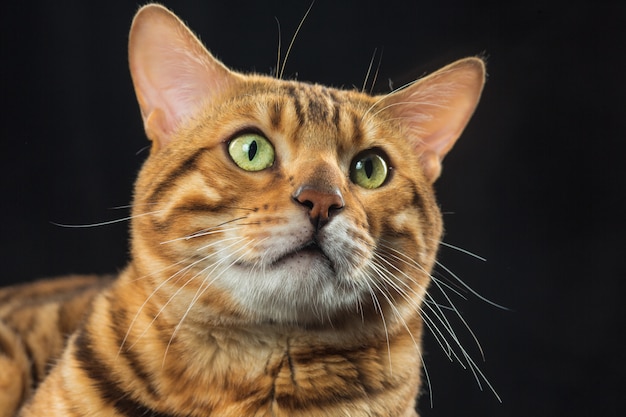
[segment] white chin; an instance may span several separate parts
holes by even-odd
[[[338,313],[347,309],[356,311],[362,292],[356,282],[341,274],[337,274],[328,258],[316,251],[302,251],[285,257],[269,265],[239,265],[231,267],[221,275],[218,285],[227,287],[229,291],[243,307],[262,321],[274,321],[282,323],[301,324],[327,322]]]

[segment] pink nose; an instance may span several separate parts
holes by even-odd
[[[309,215],[312,222],[318,229],[327,224],[333,214],[341,210],[344,206],[344,201],[339,189],[335,189],[328,191],[323,191],[313,187],[307,186],[301,186],[293,197],[299,204],[308,209]]]

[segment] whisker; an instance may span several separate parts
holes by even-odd
[[[282,79],[283,77],[285,68],[287,60],[289,56],[294,43],[301,28],[304,22],[309,14],[315,3],[315,0],[313,0],[305,14],[301,20],[294,34],[286,52],[280,72],[278,79]]]
[[[460,341],[456,338],[456,334],[452,336],[461,352],[480,389],[483,390],[481,380],[486,384],[499,402],[502,402],[499,395],[480,368],[463,347]],[[454,311],[469,332],[471,336],[474,340],[480,352],[483,362],[485,358],[482,347],[479,342],[475,334],[471,329],[458,310],[454,306]],[[443,290],[439,286],[439,289],[453,307],[454,305]],[[438,286],[437,282],[434,283]]]
[[[459,339],[453,329],[452,325],[448,320],[444,313],[439,307],[439,303],[436,303],[429,292],[427,292],[427,297],[434,302],[432,304],[427,304],[427,306],[439,320],[443,325],[447,332],[457,343],[461,348]],[[404,254],[389,246],[383,245],[384,247],[397,253],[403,258],[397,257],[398,260],[402,261],[409,266],[412,266],[422,272],[428,274],[428,272],[419,264]],[[443,292],[451,306],[447,307],[458,314],[460,314],[445,292],[442,289],[438,280],[431,275],[428,276],[436,283],[441,292]],[[447,352],[453,354],[460,362],[460,360],[446,340],[446,344],[448,347]],[[407,275],[392,264],[390,262],[390,266],[397,270],[406,277],[412,280],[412,278]],[[437,331],[445,340],[445,336],[437,330]],[[452,358],[448,355],[450,359]]]
[[[361,121],[365,120],[365,119],[369,114],[369,112],[375,108],[378,104],[387,98],[387,97],[396,92],[406,88],[412,85],[418,81],[414,80],[386,94],[382,96],[371,105],[361,118]]]
[[[448,311],[452,311],[454,310],[450,307],[442,304],[430,299],[425,299],[424,302],[434,306],[436,306],[440,309]]]
[[[388,330],[386,321],[384,315],[384,311],[381,306],[379,301],[370,283],[373,283],[373,280],[364,280],[367,287],[373,302],[375,310],[376,311],[380,312],[380,314],[385,334],[388,350],[390,370],[391,372],[392,365],[391,358],[390,343]]]
[[[416,341],[411,331],[406,322],[390,299],[383,292],[383,295],[387,300],[395,315],[401,322],[412,341],[421,361],[429,390],[429,394],[431,406],[433,405],[432,386],[430,378],[422,352],[420,348],[420,344]],[[374,261],[370,265],[381,278],[385,282],[392,285],[401,296],[416,308],[416,311],[421,312],[421,308],[409,298],[407,293],[399,288],[396,284],[389,280],[389,278],[396,278],[393,274],[381,265]],[[374,253],[378,256],[382,258],[380,254]]]
[[[127,221],[136,218],[156,214],[164,210],[155,210],[157,211],[148,212],[129,216],[118,219],[107,221],[95,223],[85,224],[66,224],[54,222],[50,221],[50,223],[56,226],[67,228],[87,228],[104,226],[113,224]]]
[[[172,264],[157,270],[152,270],[151,272],[141,276],[133,278],[130,282],[135,282],[149,277],[154,276],[169,269],[173,268],[188,261],[193,258],[193,256],[189,256],[176,262]]]
[[[361,87],[361,92],[364,92],[366,88],[367,84],[370,74],[373,64],[377,52],[377,48],[375,48],[369,64],[363,84],[362,89]]]
[[[435,276],[435,275],[439,275],[444,276],[436,271],[435,270],[431,276],[431,279],[436,280],[443,286],[460,298],[464,300],[468,300],[468,297],[463,293],[461,288],[455,288],[457,287],[454,283],[446,282],[446,280],[440,279]]]
[[[240,240],[241,238],[236,236],[235,237],[225,238],[219,240],[203,246],[196,249],[196,251],[201,251],[220,244],[227,241],[236,240]]]
[[[384,48],[382,48],[381,51],[379,58],[379,60],[377,66],[372,82],[369,92],[370,96],[371,95],[375,86],[378,76],[382,61],[383,56]]]
[[[219,225],[215,227],[216,230],[203,229],[203,230],[195,232],[185,236],[164,241],[163,241],[158,244],[162,245],[169,244],[174,242],[183,241],[188,241],[195,238],[212,235],[221,233],[225,233],[231,231],[240,229],[240,227],[237,227],[225,229],[218,229]]]
[[[166,244],[183,240],[190,240],[196,238],[223,232],[227,231],[231,231],[240,229],[242,227],[237,227],[226,229],[219,229],[226,225],[246,218],[246,216],[237,218],[233,219],[208,228],[202,229],[198,231],[191,233],[182,237],[172,239],[165,241],[159,243],[162,244]],[[236,226],[243,226],[241,223]]]
[[[432,281],[438,288],[442,294],[446,299],[458,318],[459,318],[469,332],[476,344],[484,361],[484,353],[482,347],[475,334],[460,312],[455,305],[451,300],[446,292],[442,289],[437,280]],[[460,341],[459,344],[460,347]]]
[[[454,355],[459,361],[460,360],[448,342],[444,334],[439,329],[435,322],[431,318],[419,305],[410,299],[410,303],[422,317],[426,326],[427,326],[444,352],[451,361]],[[442,311],[436,312],[431,305],[425,305],[439,320],[450,333],[451,329],[451,325],[444,322],[440,315],[444,315]],[[395,266],[380,255],[376,254],[382,260],[410,280],[414,282],[413,278],[409,276]],[[400,280],[401,283],[415,294],[419,296],[416,292],[405,283]],[[398,292],[406,293],[406,291],[401,289],[394,284]],[[433,297],[426,291],[427,302]],[[399,258],[397,259],[414,268],[414,266]],[[390,273],[389,277],[396,279],[395,275]]]
[[[274,18],[277,24],[278,40],[277,57],[277,61],[275,71],[275,76],[278,80],[279,78],[279,70],[281,63],[282,38],[281,33],[281,28],[279,19],[275,16]]]
[[[107,209],[112,210],[129,209],[135,207],[135,208],[143,206],[143,207],[148,206],[155,206],[159,204],[158,202],[147,202],[141,203],[133,202],[132,204],[128,204],[110,207]]]
[[[129,209],[133,207],[133,204],[126,204],[128,205],[123,205],[110,207],[107,209],[111,210],[114,210]],[[152,203],[155,204],[157,203]]]
[[[140,154],[151,147],[151,145],[146,145],[144,146],[137,151],[136,150],[135,156],[139,155]]]
[[[377,281],[371,280],[371,283],[385,299],[396,317],[396,318],[400,320],[414,342],[415,341],[409,328],[397,309],[391,295],[384,291],[382,287],[375,282]],[[371,262],[370,266],[374,271],[380,277],[383,282],[387,282],[385,275],[379,266],[375,262]],[[385,329],[387,333],[388,353],[389,357],[390,371],[391,372],[392,365],[391,358],[391,352],[389,342],[389,338],[386,325]],[[381,308],[381,316],[383,316],[383,312]]]
[[[466,289],[475,296],[485,302],[493,306],[501,309],[507,311],[511,311],[510,309],[494,302],[481,295],[462,280],[448,268],[441,263],[436,260],[436,264],[443,269],[455,279],[460,285]]]
[[[487,385],[497,399],[501,402],[499,395],[464,347],[446,316],[440,308],[438,303],[424,303],[425,307],[431,311],[443,326],[443,327],[459,349],[464,361],[459,357],[443,335],[428,316],[422,308],[419,309],[425,323],[441,347],[443,347],[440,337],[442,337],[448,349],[444,349],[451,360],[453,355],[460,365],[465,369],[469,368],[473,375],[480,389],[482,390],[482,384],[481,380]],[[431,276],[432,281],[446,299],[449,304],[449,309],[453,311],[466,328],[471,336],[474,340],[484,361],[485,359],[483,350],[475,334],[454,304],[445,291],[441,281]],[[398,254],[397,256],[389,254],[395,259],[424,272],[426,271],[415,261],[396,249],[382,243],[381,246]],[[387,260],[381,254],[376,254],[378,259],[383,261],[409,279],[413,279]],[[393,279],[397,279],[394,274],[389,273],[388,278]],[[397,285],[395,285],[396,291],[401,290]],[[429,292],[426,297],[432,298]],[[402,295],[404,290],[398,292]],[[433,327],[437,328],[433,333]]]
[[[466,254],[484,262],[487,262],[486,258],[480,256],[467,250],[451,244],[447,243],[443,241],[439,241],[438,243],[443,246],[454,249],[458,251]]]

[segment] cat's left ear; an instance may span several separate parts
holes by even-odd
[[[219,61],[211,55],[197,38],[180,19],[164,7],[156,4],[149,4],[138,11],[133,21],[129,37],[129,60],[131,73],[147,136],[153,141],[153,152],[169,144],[174,132],[181,123],[195,114],[200,108],[232,85],[238,75],[230,71]]]
[[[429,182],[434,182],[441,174],[441,161],[461,134],[469,120],[479,100],[485,80],[485,64],[480,58],[466,58],[455,62],[420,80],[382,99],[380,105],[392,113],[392,117],[404,125],[405,131],[415,150],[419,154],[423,170]]]

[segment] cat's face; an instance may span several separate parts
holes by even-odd
[[[346,309],[357,314],[370,295],[379,291],[396,292],[393,286],[422,296],[440,233],[440,219],[428,183],[417,167],[419,162],[402,132],[372,107],[375,100],[357,93],[344,92],[311,85],[257,78],[238,85],[228,97],[205,109],[175,135],[170,144],[150,157],[139,181],[136,206],[156,213],[136,220],[138,236],[165,265],[183,261],[172,272],[193,265],[182,280],[198,274],[197,280],[217,288],[225,288],[238,304],[265,318],[282,321],[324,319]],[[425,270],[405,264],[410,259]],[[407,277],[395,277],[403,270]]]
[[[321,323],[352,315],[361,318],[387,309],[418,308],[426,291],[441,231],[440,215],[433,197],[432,183],[439,173],[439,162],[460,133],[470,115],[482,87],[483,72],[478,60],[467,60],[401,92],[382,97],[259,76],[246,76],[229,71],[204,50],[179,21],[163,9],[157,8],[137,17],[131,33],[131,67],[148,135],[154,142],[153,149],[138,179],[134,204],[133,251],[135,265],[154,278],[155,285],[171,300],[184,299],[180,313],[193,315],[190,305],[263,322]]]

